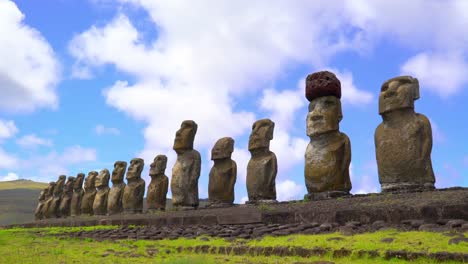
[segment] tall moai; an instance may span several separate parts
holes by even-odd
[[[44,218],[49,218],[48,215],[48,209],[52,204],[53,198],[53,194],[56,184],[56,182],[49,182],[45,196],[45,199],[44,204],[40,212],[41,217]]]
[[[150,166],[149,174],[151,178],[151,181],[148,187],[147,196],[148,211],[153,212],[158,210],[165,211],[167,197],[169,178],[165,175],[165,171],[167,164],[167,157],[164,155],[157,155],[154,159]]]
[[[48,198],[46,195],[48,191],[48,188],[46,188],[41,191],[38,199],[38,203],[36,207],[34,215],[35,215],[35,220],[39,220],[43,218],[42,211],[46,201],[46,198]]]
[[[171,186],[172,198],[172,206],[189,209],[190,208],[197,208],[199,204],[198,181],[201,169],[201,158],[199,152],[193,148],[194,139],[197,131],[197,124],[191,120],[186,120],[182,122],[180,129],[176,133],[173,148],[177,154],[177,160],[172,170]]]
[[[93,205],[96,193],[95,181],[98,174],[99,173],[95,171],[91,171],[86,178],[84,184],[84,193],[81,204],[81,215],[93,215]]]
[[[47,209],[47,218],[55,218],[59,217],[59,208],[66,179],[66,175],[60,175],[58,179],[54,188],[52,200],[50,204]]]
[[[66,217],[70,216],[70,212],[71,202],[73,194],[73,189],[74,185],[75,177],[71,176],[69,176],[66,183],[65,183],[63,191],[59,208],[59,217]]]
[[[81,204],[84,193],[83,186],[85,175],[84,173],[78,173],[74,183],[73,186],[73,193],[70,208],[70,215],[73,216],[79,216],[81,213]]]
[[[425,116],[414,111],[414,101],[419,99],[419,83],[417,79],[410,76],[400,76],[388,80],[383,83],[379,99],[379,113],[384,121],[376,128],[375,135],[376,159],[377,159],[378,171],[382,192],[400,192],[426,190],[434,189],[435,179],[431,161],[432,141],[432,132],[429,119]]]
[[[275,182],[278,168],[276,155],[269,149],[271,140],[273,139],[274,126],[274,122],[269,119],[260,119],[255,122],[252,127],[252,131],[250,135],[248,148],[251,154],[251,158],[248,163],[247,170],[247,189],[249,201],[246,203],[267,203],[276,202],[276,187]]]
[[[141,177],[141,173],[144,167],[144,160],[140,158],[135,158],[131,160],[130,165],[126,174],[127,184],[124,188],[124,192],[122,200],[123,206],[123,213],[128,214],[142,213],[143,209],[143,200],[145,189],[145,181]]]
[[[338,78],[332,72],[326,71],[320,71],[307,76],[305,94],[309,102],[307,120],[306,118],[307,130],[307,134],[310,138],[310,142],[306,148],[304,172],[306,186],[308,193],[305,198],[310,200],[323,199],[348,195],[352,187],[350,179],[349,170],[351,159],[351,149],[349,137],[339,130],[339,123],[342,119],[341,96],[341,84]]]
[[[107,206],[108,196],[110,188],[109,187],[109,183],[110,175],[109,170],[105,169],[102,169],[96,178],[95,182],[95,186],[97,189],[95,197],[93,204],[93,214],[96,215],[106,215],[107,213]]]
[[[123,198],[124,189],[126,185],[124,182],[124,178],[127,167],[127,162],[123,161],[116,161],[114,164],[114,170],[113,168],[111,179],[112,183],[112,187],[109,192],[108,200],[107,205],[107,212],[109,215],[118,214],[123,212],[122,198]]]
[[[231,159],[231,156],[234,149],[234,139],[225,136],[217,141],[211,151],[211,159],[215,162],[209,173],[209,181],[208,192],[209,206],[228,206],[233,204],[235,198],[234,191],[234,187],[236,182],[237,172],[237,167],[236,162]]]

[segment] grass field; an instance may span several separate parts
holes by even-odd
[[[22,189],[36,189],[40,191],[41,190],[47,187],[47,183],[36,182],[29,180],[16,180],[12,181],[6,181],[0,182],[0,190]]]
[[[448,244],[454,234],[449,234],[425,232],[398,232],[394,230],[389,230],[351,236],[344,236],[338,233],[318,235],[294,235],[278,237],[265,237],[259,240],[249,240],[237,239],[229,242],[223,239],[202,237],[196,239],[154,240],[126,240],[98,241],[88,238],[83,239],[66,237],[57,237],[56,234],[84,230],[115,228],[107,226],[93,227],[22,229],[18,228],[0,230],[0,263],[187,263],[191,264],[202,263],[312,263],[319,260],[340,263],[407,263],[407,261],[395,258],[387,260],[383,257],[385,252],[389,250],[404,250],[408,252],[437,252],[468,253],[468,243]],[[312,249],[317,247],[328,249],[328,253],[321,256],[314,256],[306,258],[295,256],[282,257],[276,256],[252,256],[248,254],[238,256],[233,254],[194,253],[194,248],[202,246],[207,248],[238,247],[300,247]],[[335,257],[330,252],[340,249],[352,250],[352,254],[345,257]],[[359,250],[380,252],[380,257],[359,256]],[[410,263],[439,263],[435,260],[422,257]],[[382,242],[382,239],[392,238],[393,242]],[[452,261],[447,263],[460,263]]]

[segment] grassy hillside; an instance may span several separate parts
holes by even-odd
[[[37,200],[41,190],[45,188],[48,184],[27,180],[17,180],[11,181],[0,182],[0,225],[16,224],[30,222],[34,220],[34,211],[37,204]]]

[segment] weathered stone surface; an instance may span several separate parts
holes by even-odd
[[[53,195],[47,209],[46,218],[54,218],[59,217],[59,208],[62,194],[65,183],[66,177],[65,175],[60,175],[53,190]]]
[[[251,153],[251,158],[249,161],[247,168],[247,178],[246,182],[248,195],[249,199],[248,203],[255,203],[261,201],[276,201],[276,187],[275,182],[278,169],[276,155],[269,150],[270,142],[273,138],[274,122],[269,119],[262,119],[256,121],[253,125],[251,134],[249,138],[249,144],[248,148]]]
[[[144,167],[144,160],[140,158],[135,158],[131,160],[130,165],[128,169],[126,177],[127,181],[127,184],[124,188],[124,192],[122,200],[123,205],[124,213],[131,214],[138,213],[142,213],[143,207],[143,198],[145,190],[145,181],[141,177],[141,173]]]
[[[323,198],[329,198],[348,194],[352,186],[351,185],[349,174],[349,167],[351,159],[351,150],[350,141],[346,134],[339,132],[339,123],[342,119],[341,106],[340,100],[334,96],[326,96],[313,99],[309,106],[309,112],[307,118],[307,134],[310,138],[310,142],[307,147],[305,154],[305,163],[304,172],[306,185],[308,192],[307,197],[312,200]]]
[[[209,173],[209,184],[208,189],[209,203],[211,206],[220,205],[229,205],[233,203],[234,199],[234,187],[237,175],[237,164],[230,158],[234,149],[234,140],[229,137],[224,137],[217,141],[212,150],[211,159],[215,162]]]
[[[70,208],[70,215],[73,216],[77,216],[81,214],[81,204],[84,193],[83,186],[85,175],[84,173],[78,173],[73,186],[73,193]]]
[[[84,184],[84,193],[81,204],[81,214],[84,215],[93,215],[93,205],[96,193],[95,182],[98,174],[96,171],[92,171],[90,172],[89,172]]]
[[[327,96],[334,96],[340,99],[341,97],[341,84],[339,80],[336,75],[331,72],[327,71],[321,71],[308,75],[306,79],[306,87],[305,92],[306,98],[310,101],[320,97]]]
[[[427,117],[414,111],[414,101],[419,98],[419,83],[417,79],[409,76],[401,76],[387,80],[382,86],[379,98],[379,114],[383,117],[383,122],[376,128],[375,135],[375,142],[379,179],[382,188],[382,192],[403,191],[411,191],[425,189],[433,189],[435,181],[431,160],[432,140],[432,132],[430,123]]]
[[[48,209],[49,207],[52,203],[53,198],[53,194],[56,184],[56,182],[49,182],[45,196],[45,199],[44,204],[41,209],[40,214],[42,218],[48,218],[47,215]]]
[[[63,193],[61,197],[61,200],[59,208],[59,216],[62,217],[66,217],[70,216],[70,212],[71,202],[73,194],[73,188],[75,180],[75,177],[71,176],[69,176],[63,190]]]
[[[165,210],[166,202],[166,198],[168,190],[169,178],[165,175],[165,171],[167,164],[167,157],[164,155],[159,155],[154,158],[153,164],[151,162],[149,174],[151,178],[151,181],[148,187],[147,196],[148,211],[161,210]]]
[[[106,169],[102,169],[96,178],[95,182],[95,186],[97,190],[93,204],[93,214],[96,215],[106,215],[107,213],[107,205],[108,197],[110,189],[108,185],[109,185],[110,174],[108,170]]]
[[[123,180],[124,180],[125,173],[127,168],[127,162],[123,161],[116,161],[114,164],[114,168],[112,172],[112,178],[111,176],[112,183],[112,187],[109,192],[108,200],[107,205],[107,212],[109,215],[116,214],[123,212],[123,206],[122,201],[124,190],[126,185]]]
[[[38,200],[38,204],[35,210],[35,219],[38,220],[43,218],[43,212],[42,214],[43,208],[44,206],[47,198],[49,198],[46,195],[48,191],[48,188],[44,188],[40,193]]]
[[[198,180],[200,176],[201,164],[201,158],[199,152],[193,149],[193,144],[196,132],[197,132],[197,124],[191,120],[186,120],[182,122],[180,129],[176,133],[173,148],[177,154],[177,160],[172,170],[171,186],[172,198],[172,204],[176,207],[190,207],[197,208],[199,204],[198,184]]]

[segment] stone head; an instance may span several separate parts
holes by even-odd
[[[321,71],[308,75],[306,79],[306,97],[310,102],[316,98],[324,96],[332,96],[330,95],[336,96],[339,100],[341,97],[341,84],[339,80],[334,73],[327,71]]]
[[[84,184],[84,188],[87,189],[93,189],[95,188],[95,184],[96,178],[98,174],[96,171],[92,171],[88,173],[88,175],[85,180]]]
[[[150,169],[149,174],[150,176],[154,176],[162,174],[164,174],[167,164],[167,156],[163,155],[157,155],[154,159],[152,163],[150,165]]]
[[[307,135],[310,136],[320,135],[321,134],[332,131],[337,131],[339,128],[339,123],[342,119],[341,100],[334,96],[325,96],[316,98],[310,102],[309,107],[309,111],[306,122],[307,124]]]
[[[95,183],[96,188],[98,188],[105,187],[109,185],[110,174],[108,169],[102,169],[99,174],[96,178]]]
[[[127,162],[123,161],[116,161],[114,164],[114,168],[112,172],[112,183],[119,183],[123,182],[124,177],[127,167]]]
[[[384,82],[381,88],[381,92],[379,96],[379,114],[384,114],[384,113],[399,109],[410,108],[414,109],[414,101],[419,99],[419,83],[417,79],[410,76],[400,76],[388,80]]]
[[[178,151],[189,150],[193,149],[193,146],[195,135],[197,131],[197,125],[194,121],[190,120],[186,120],[182,122],[180,129],[176,132],[176,136],[174,142],[173,148],[176,152]]]
[[[222,159],[226,158],[230,158],[234,149],[234,141],[235,140],[230,137],[223,137],[217,141],[212,149],[211,154],[211,159],[214,160]]]
[[[85,175],[84,173],[78,173],[76,179],[75,178],[73,189],[76,190],[80,190],[82,188]]]
[[[140,179],[141,177],[141,173],[143,169],[144,165],[144,160],[140,158],[135,158],[130,161],[130,165],[127,172],[126,177],[127,180]]]
[[[58,178],[57,183],[61,182],[65,182],[66,178],[66,176],[64,175],[60,175]]]
[[[54,195],[60,195],[62,194],[65,183],[66,177],[65,175],[60,175],[56,183],[57,183],[54,189]]]
[[[71,176],[69,176],[66,183],[64,187],[64,191],[67,192],[69,192],[73,190],[74,183],[76,179],[75,177]]]
[[[47,188],[47,191],[46,196],[49,197],[53,196],[54,191],[56,184],[56,182],[49,182],[49,184]]]
[[[269,119],[260,119],[255,122],[252,127],[252,131],[249,138],[249,143],[248,147],[249,151],[252,150],[263,148],[269,148],[270,142],[273,138],[273,134],[274,128],[275,123]]]

